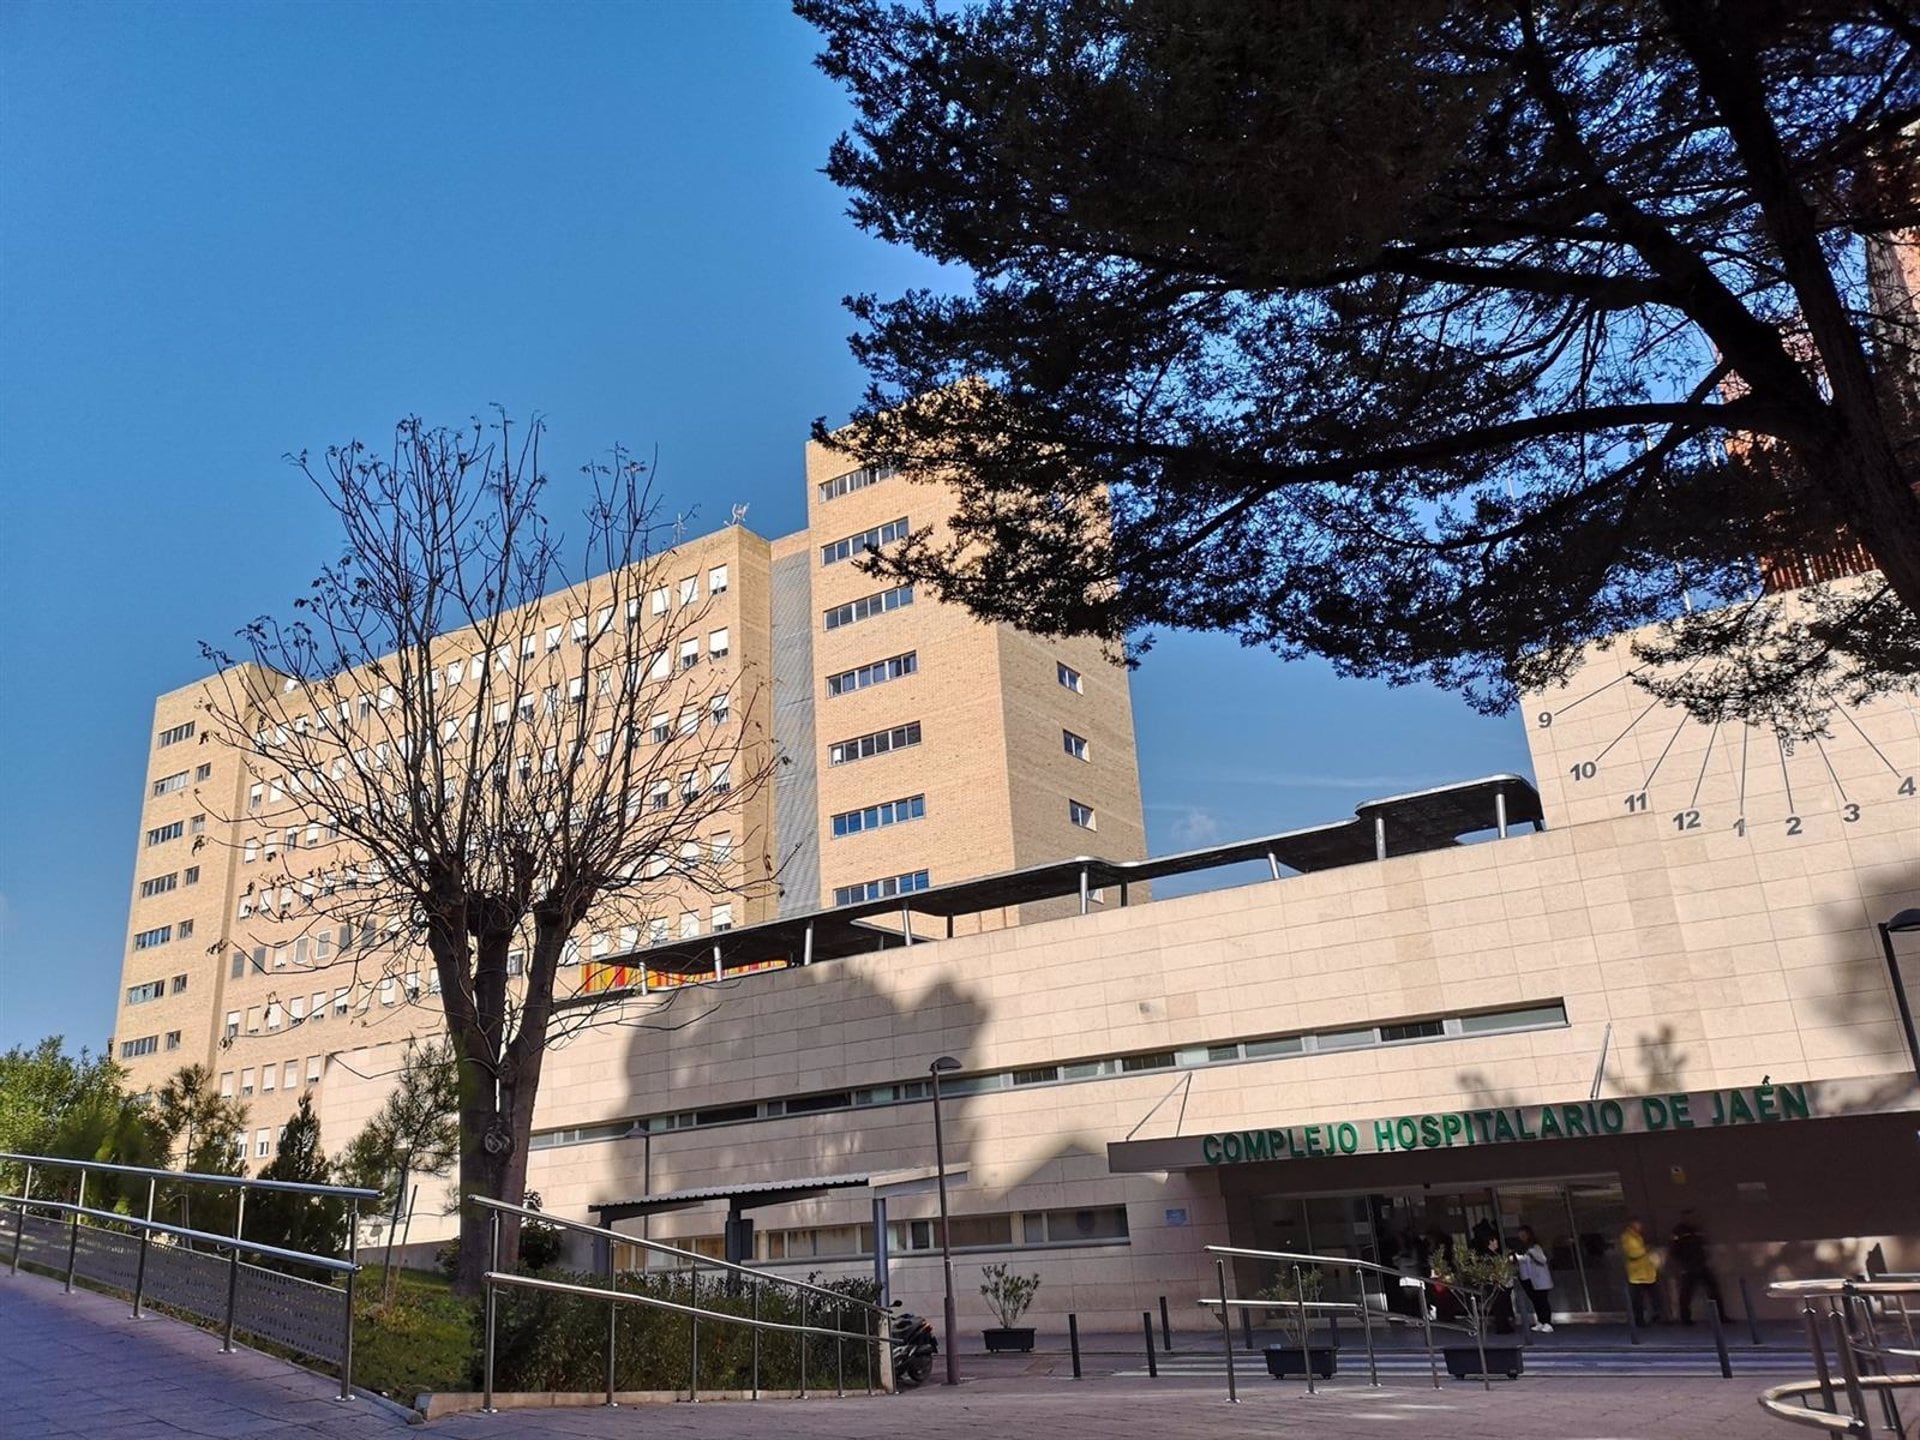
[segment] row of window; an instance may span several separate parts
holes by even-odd
[[[914,587],[910,584],[860,598],[824,611],[824,629],[832,631],[914,603]]]
[[[819,500],[825,502],[868,487],[890,478],[898,472],[891,465],[859,468],[818,484]]]
[[[156,748],[165,748],[192,738],[196,732],[195,722],[190,721],[160,731],[157,737]]]
[[[900,896],[924,891],[930,888],[929,871],[923,869],[836,888],[834,892],[834,905],[841,906]]]
[[[155,1053],[162,1048],[162,1037],[156,1034],[120,1042],[119,1053],[120,1059],[132,1059]],[[182,1031],[167,1031],[164,1037],[164,1048],[168,1051],[178,1050],[182,1044]]]
[[[126,989],[126,1005],[133,1006],[157,1000],[170,991],[166,980],[156,980]],[[185,974],[172,976],[170,992],[174,994],[182,993],[187,989],[189,976]]]
[[[836,814],[831,817],[831,832],[836,839],[925,817],[926,810],[924,793],[905,798]]]
[[[922,731],[920,722],[916,721],[834,743],[829,746],[829,766],[837,766],[921,744]]]
[[[165,925],[138,932],[133,936],[132,947],[136,951],[158,948],[171,942],[178,932],[179,938],[188,938],[192,933],[193,921],[185,920],[176,925]]]
[[[910,533],[910,525],[906,516],[821,546],[821,563],[824,568],[906,538]]]
[[[941,1081],[942,1096],[970,1095],[1029,1086],[1060,1084],[1131,1074],[1352,1050],[1440,1039],[1463,1038],[1566,1027],[1565,1004],[1559,1000],[1523,1006],[1465,1012],[1441,1017],[1383,1021],[1360,1027],[1286,1033],[1151,1052],[1132,1052],[1057,1064],[961,1076]],[[530,1144],[538,1148],[621,1139],[635,1133],[651,1133],[928,1100],[931,1083],[923,1078],[896,1083],[805,1094],[706,1110],[659,1114],[533,1135]]]
[[[917,652],[908,652],[903,654],[828,676],[826,684],[829,698],[851,693],[917,673]]]
[[[141,882],[139,893],[142,898],[149,898],[170,892],[179,887],[196,885],[200,878],[200,866],[187,866],[183,872],[170,872],[149,878]]]
[[[1126,1244],[1130,1234],[1124,1205],[957,1216],[947,1222],[948,1247],[955,1251],[991,1251],[1007,1249]],[[875,1229],[870,1223],[760,1231],[755,1236],[757,1260],[766,1263],[860,1259],[874,1254]],[[890,1221],[887,1233],[889,1253],[933,1252],[941,1249],[941,1223],[938,1219]],[[672,1269],[691,1263],[665,1253],[624,1245],[615,1259],[624,1268]],[[687,1237],[672,1241],[678,1248],[717,1258],[724,1256],[724,1236]]]
[[[290,1092],[302,1086],[303,1065],[299,1057],[281,1063],[275,1062],[258,1067],[261,1093],[273,1093],[277,1087]],[[246,1067],[237,1072],[223,1072],[220,1077],[220,1095],[227,1099],[251,1097],[255,1092],[256,1067]],[[320,1082],[323,1069],[323,1056],[317,1054],[304,1057],[304,1084],[311,1085]]]

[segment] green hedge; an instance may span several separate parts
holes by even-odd
[[[501,1286],[497,1300],[495,1386],[498,1391],[597,1391],[605,1386],[608,1324],[608,1304],[584,1297]],[[618,1390],[673,1390],[687,1387],[693,1325],[689,1316],[627,1303],[620,1308],[614,1384]],[[744,1282],[732,1289],[723,1275],[630,1272],[618,1276],[618,1290],[739,1316],[752,1315],[752,1297]],[[703,1391],[748,1389],[752,1382],[753,1327],[704,1318],[699,1323],[699,1388]],[[866,1388],[872,1357],[871,1345],[816,1336],[807,1338],[808,1386],[821,1390],[835,1385],[838,1355],[847,1388]],[[801,1336],[762,1331],[759,1379],[763,1389],[799,1389]],[[807,1301],[809,1325],[866,1333],[870,1314],[850,1304],[836,1314],[826,1297],[813,1296]],[[801,1321],[801,1296],[788,1288],[761,1287],[760,1318],[794,1325]],[[869,1280],[843,1280],[825,1286],[851,1301],[873,1301],[876,1286]],[[538,1278],[606,1289],[606,1276],[547,1270]]]

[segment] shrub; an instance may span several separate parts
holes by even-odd
[[[1011,1272],[1006,1263],[981,1267],[985,1281],[979,1291],[988,1301],[1003,1329],[1015,1328],[1020,1317],[1031,1304],[1041,1282],[1039,1274],[1018,1275]]]

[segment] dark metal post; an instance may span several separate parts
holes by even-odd
[[[759,1399],[762,1332],[759,1322],[761,1317],[761,1281],[757,1274],[751,1283],[752,1318],[754,1322],[752,1333],[751,1395],[754,1400]]]
[[[16,1233],[13,1246],[11,1266],[12,1274],[17,1276],[27,1210],[30,1199],[33,1176],[33,1165],[27,1164],[25,1172],[24,1185],[19,1204],[16,1210]]]
[[[1636,1315],[1636,1290],[1627,1274],[1623,1261],[1621,1273],[1626,1282],[1627,1307],[1626,1311],[1628,1336],[1631,1344],[1640,1345],[1642,1339]]]
[[[835,1335],[836,1383],[836,1398],[844,1398],[845,1393],[844,1378],[844,1335],[845,1329],[844,1306],[838,1305],[833,1310]]]
[[[1759,1347],[1764,1343],[1760,1334],[1748,1277],[1742,1275],[1738,1281],[1743,1303],[1743,1307],[1751,1344]]]
[[[1809,1352],[1812,1359],[1825,1408],[1830,1413],[1836,1413],[1835,1402],[1817,1308],[1809,1301],[1803,1306],[1803,1316],[1807,1332]]]
[[[1158,1373],[1153,1334],[1151,1312],[1142,1312],[1142,1319],[1148,1369],[1150,1378],[1158,1378]]]
[[[1840,1365],[1843,1384],[1846,1390],[1857,1433],[1870,1434],[1870,1422],[1856,1362],[1844,1318],[1836,1311],[1828,1316]]]
[[[607,1255],[606,1271],[609,1290],[605,1405],[610,1408],[615,1407],[619,1301],[613,1241],[609,1240],[606,1245]]]
[[[1229,1403],[1238,1404],[1237,1379],[1234,1359],[1230,1307],[1224,1259],[1217,1259],[1216,1264],[1220,1295],[1221,1321],[1226,1360]]]
[[[957,1315],[954,1294],[954,1279],[949,1232],[950,1228],[941,1104],[940,1066],[938,1060],[930,1067],[932,1104],[936,1149],[937,1185],[939,1205],[944,1282],[945,1366],[945,1384],[953,1386],[959,1383],[957,1360]]]
[[[495,1284],[490,1278],[484,1284],[483,1413],[497,1413],[493,1401],[496,1338],[497,1294]],[[489,1277],[499,1268],[501,1213],[495,1210],[490,1212],[490,1258],[488,1268]]]
[[[1305,1299],[1302,1269],[1297,1263],[1293,1268],[1298,1309],[1299,1330],[1302,1355],[1306,1374],[1307,1392],[1310,1396],[1316,1393],[1316,1383],[1312,1363],[1308,1316]]]
[[[691,1268],[690,1279],[690,1305],[694,1312],[690,1318],[690,1358],[689,1403],[698,1403],[699,1298],[698,1294],[699,1274],[697,1261]]]
[[[1070,1353],[1073,1379],[1079,1380],[1083,1378],[1077,1319],[1077,1314],[1069,1313],[1068,1320]]]
[[[1241,1328],[1244,1347],[1250,1354],[1256,1347],[1253,1330],[1252,1311],[1250,1307],[1242,1307],[1240,1311]]]
[[[142,1318],[142,1306],[152,1224],[155,1205],[156,1177],[150,1177],[145,1222],[140,1231],[140,1245],[137,1263],[133,1302],[132,1318],[138,1320]]]
[[[352,1376],[354,1353],[354,1334],[358,1268],[357,1256],[359,1197],[349,1197],[347,1261],[351,1267],[345,1275],[345,1316],[342,1355],[340,1400],[352,1399]]]
[[[1173,1347],[1167,1297],[1163,1295],[1158,1298],[1163,1340],[1163,1349],[1170,1355],[1173,1351]]]
[[[1723,1378],[1733,1378],[1718,1299],[1709,1297],[1707,1301],[1708,1314],[1720,1370]]]
[[[1486,1356],[1481,1306],[1479,1298],[1470,1296],[1469,1304],[1480,1365],[1484,1391],[1490,1392],[1491,1387]]]
[[[1437,1390],[1442,1388],[1438,1360],[1433,1344],[1432,1325],[1434,1306],[1430,1305],[1427,1283],[1423,1278],[1418,1285],[1418,1302],[1421,1314],[1425,1346],[1428,1356],[1433,1387]]]
[[[798,1337],[800,1350],[799,1357],[799,1394],[802,1399],[808,1398],[808,1333],[810,1292],[804,1289],[800,1291],[801,1301],[801,1328]]]
[[[243,1233],[247,1188],[243,1183],[238,1189],[235,1227],[230,1249],[227,1304],[222,1349],[222,1353],[232,1353],[237,1313],[237,1294],[240,1260],[240,1240]]]
[[[1356,1271],[1356,1279],[1362,1312],[1363,1328],[1371,1388],[1379,1388],[1380,1384],[1378,1373],[1370,1305],[1366,1285],[1366,1271]]]
[[[80,1211],[85,1205],[85,1195],[87,1174],[83,1167],[80,1172],[76,1207],[71,1213],[69,1252],[67,1270],[65,1280],[65,1293],[72,1294],[77,1256],[77,1243],[80,1215]]]

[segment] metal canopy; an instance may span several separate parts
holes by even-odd
[[[693,976],[776,959],[799,964],[874,952],[910,943],[902,922],[909,916],[948,920],[1017,905],[1077,896],[1085,889],[1117,887],[1124,905],[1127,887],[1152,880],[1251,862],[1266,862],[1277,879],[1283,869],[1303,873],[1452,847],[1465,836],[1524,824],[1543,829],[1544,815],[1537,791],[1523,776],[1503,774],[1361,803],[1351,819],[1140,861],[1079,857],[931,888],[919,892],[788,917],[718,934],[659,944],[609,961],[658,973]],[[583,1003],[596,1003],[602,996],[583,997]]]
[[[692,1207],[719,1200],[727,1200],[730,1212],[736,1215],[747,1210],[816,1198],[833,1190],[868,1186],[871,1176],[858,1174],[687,1189],[631,1200],[591,1204],[586,1208],[598,1214],[603,1227],[621,1220]]]

